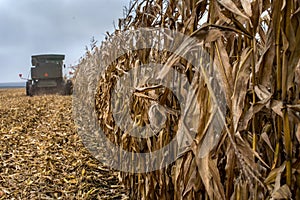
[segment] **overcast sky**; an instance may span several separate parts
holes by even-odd
[[[16,82],[20,81],[18,74],[22,73],[24,77],[28,76],[31,65],[31,55],[36,54],[57,53],[66,55],[65,66],[76,65],[81,56],[85,54],[85,46],[89,46],[90,39],[94,36],[100,45],[103,39],[106,31],[112,32],[114,30],[113,22],[118,23],[118,18],[123,17],[123,12],[124,6],[128,7],[130,0],[0,0],[0,82]]]

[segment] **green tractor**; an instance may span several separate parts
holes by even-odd
[[[50,94],[55,94],[68,95],[72,94],[72,80],[65,80],[63,76],[63,66],[65,67],[63,60],[65,59],[65,55],[51,54],[46,54],[44,55],[33,55],[31,58],[31,62],[33,67],[31,67],[31,79],[27,79],[26,86],[26,95],[31,96],[35,95]]]

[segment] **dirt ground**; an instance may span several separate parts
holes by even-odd
[[[91,199],[127,199],[126,192],[123,186],[118,183],[118,174],[104,166],[89,153],[83,145],[79,136],[77,135],[72,116],[72,97],[54,95],[29,97],[25,96],[25,89],[0,89],[0,199]]]

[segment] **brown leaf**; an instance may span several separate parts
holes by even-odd
[[[271,109],[278,115],[283,118],[283,112],[282,114],[283,105],[281,101],[276,100],[272,100],[271,103]]]
[[[259,81],[259,83],[267,88],[273,88],[272,74],[273,70],[273,64],[275,56],[274,39],[273,37],[269,32],[268,36],[268,40],[266,45],[257,63],[255,68],[256,68],[257,77]]]
[[[208,43],[216,41],[217,39],[223,35],[221,31],[217,29],[213,29],[209,31],[205,39],[205,43]]]
[[[216,65],[217,69],[216,71],[219,78],[222,86],[223,86],[224,93],[226,97],[225,96],[228,105],[230,106],[231,104],[231,99],[233,88],[233,81],[231,71],[232,67],[229,61],[229,58],[223,43],[220,39],[218,39],[216,45],[215,43],[216,49],[215,57],[214,61]]]
[[[272,95],[266,87],[262,85],[256,85],[254,89],[255,89],[255,92],[259,99],[262,101],[266,99],[270,99]]]
[[[241,3],[244,10],[248,16],[249,17],[253,16],[252,15],[252,13],[251,2],[247,0],[241,0]]]
[[[229,0],[218,0],[219,3],[229,10],[237,15],[238,15],[250,21],[249,17],[242,13],[237,7],[233,1]]]
[[[250,66],[249,59],[252,52],[251,48],[246,48],[243,52],[241,58],[241,62],[240,62],[236,80],[235,81],[234,90],[231,100],[232,98],[232,109],[233,117],[234,131],[236,131],[239,123],[240,118],[242,114],[245,102],[246,95],[247,91],[248,82],[250,78]]]
[[[270,149],[274,152],[274,150],[270,141],[269,137],[266,132],[264,132],[261,134],[261,138],[266,142]]]
[[[277,177],[280,177],[283,172],[285,168],[285,164],[282,164],[280,167],[272,169],[266,178],[265,177],[264,183],[269,185],[270,184],[275,182]],[[279,178],[278,180],[280,180]]]
[[[286,184],[282,186],[274,192],[272,194],[272,198],[277,199],[290,199],[292,198],[292,194],[288,185],[286,185]]]

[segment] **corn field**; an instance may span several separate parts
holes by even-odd
[[[130,199],[300,199],[300,99],[300,2],[295,0],[146,0],[134,0],[126,10],[126,15],[119,22],[114,33],[109,33],[101,45],[88,52],[81,62],[78,69],[75,89],[81,101],[94,102],[84,94],[91,93],[95,99],[96,116],[102,130],[109,141],[130,152],[147,153],[160,149],[169,144],[181,132],[180,119],[186,117],[183,113],[179,114],[180,106],[176,97],[169,89],[146,84],[131,97],[130,103],[121,101],[116,104],[130,110],[131,119],[141,126],[155,120],[148,115],[151,104],[158,103],[172,110],[166,115],[165,126],[154,136],[146,138],[139,138],[131,136],[116,125],[111,106],[112,92],[119,79],[131,70],[140,75],[146,73],[140,66],[154,61],[162,64],[161,74],[169,68],[175,69],[186,76],[188,81],[197,80],[195,98],[187,102],[187,106],[194,101],[198,104],[199,116],[185,120],[197,126],[193,141],[189,147],[180,152],[173,163],[161,169],[142,173],[120,172],[120,179],[129,191]],[[207,53],[210,62],[207,70],[218,71],[217,81],[222,89],[226,106],[226,110],[221,133],[217,138],[209,127],[213,122],[212,95],[204,77],[198,74],[195,66],[179,56],[155,45],[163,45],[177,42],[164,38],[164,44],[160,44],[159,40],[149,48],[131,50],[120,56],[116,55],[124,46],[129,48],[136,40],[123,41],[118,39],[121,33],[133,31],[142,28],[158,28],[172,30],[194,39]],[[101,74],[95,79],[88,75],[100,65],[105,66]],[[203,145],[212,146],[206,154],[200,156]],[[131,77],[124,85],[140,81],[135,77]],[[142,43],[150,42],[145,37]],[[197,52],[195,59],[201,59]],[[94,86],[95,94],[90,91]],[[78,111],[82,111],[79,105]],[[184,83],[174,83],[179,85]]]

